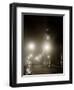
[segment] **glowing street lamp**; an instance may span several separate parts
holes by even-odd
[[[48,54],[47,58],[49,59],[50,57]]]
[[[29,51],[30,50],[34,50],[35,48],[35,44],[33,43],[29,43],[28,46]]]
[[[46,35],[46,40],[50,40],[50,36]]]
[[[28,57],[28,59],[32,58],[33,56],[31,53]]]
[[[49,43],[44,43],[43,48],[44,51],[49,52],[51,51],[52,47],[53,46]]]
[[[38,55],[37,57],[36,55],[35,60],[37,60],[38,62],[39,58]]]
[[[48,51],[49,49],[49,45],[47,44],[44,45],[44,50]]]

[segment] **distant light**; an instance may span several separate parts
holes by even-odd
[[[49,45],[48,44],[44,44],[44,50],[49,51]]]
[[[35,59],[36,61],[40,61],[40,57],[38,56],[36,56]]]
[[[31,53],[28,57],[28,59],[32,58],[33,56]]]
[[[30,50],[34,50],[35,48],[35,44],[33,43],[29,43],[28,46],[29,51]]]
[[[50,40],[50,36],[46,35],[46,40]]]
[[[40,58],[37,56],[36,55],[35,60],[38,60]]]
[[[44,51],[49,52],[51,51],[52,47],[50,43],[44,43],[43,48]]]
[[[45,30],[48,31],[48,28]]]
[[[50,58],[49,54],[47,57],[48,58]]]
[[[29,57],[33,57],[33,54],[30,54]]]
[[[29,59],[27,61],[26,59],[26,64],[29,65],[33,64],[32,63]]]

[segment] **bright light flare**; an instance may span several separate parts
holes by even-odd
[[[30,54],[28,57],[28,59],[32,58],[33,56],[33,54]]]
[[[49,59],[50,57],[48,54],[47,58]]]
[[[42,55],[40,53],[39,55],[35,57],[36,62],[37,61],[40,61],[42,57]]]
[[[39,62],[41,60],[39,56],[37,56],[36,55],[35,60]]]
[[[29,51],[30,50],[34,50],[35,48],[35,44],[33,43],[29,43],[28,46]]]
[[[44,43],[43,48],[44,51],[49,52],[51,51],[52,47],[53,46],[49,43]]]
[[[38,55],[37,57],[36,55],[35,60],[37,60],[38,62],[39,58]]]
[[[44,48],[47,52],[49,50],[49,46],[50,45],[46,44],[45,43]]]
[[[50,36],[46,35],[46,40],[50,40]]]

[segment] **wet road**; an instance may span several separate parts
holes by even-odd
[[[32,69],[32,74],[48,74],[49,73],[49,69],[48,66],[44,65],[32,65],[31,71]]]

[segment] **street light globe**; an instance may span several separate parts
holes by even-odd
[[[37,62],[41,60],[40,59],[39,56],[36,56],[35,59]]]
[[[30,50],[34,50],[35,48],[35,44],[32,42],[28,44],[28,49]]]
[[[35,56],[35,60],[39,60],[39,59],[38,55],[36,58]]]
[[[33,56],[33,54],[30,54],[28,57],[28,59],[32,58]]]
[[[49,59],[50,57],[48,54],[47,58]]]
[[[50,40],[50,36],[47,35],[46,38],[46,40]]]
[[[51,47],[52,48],[50,43],[45,43],[43,46],[44,51],[49,52],[51,51]]]

